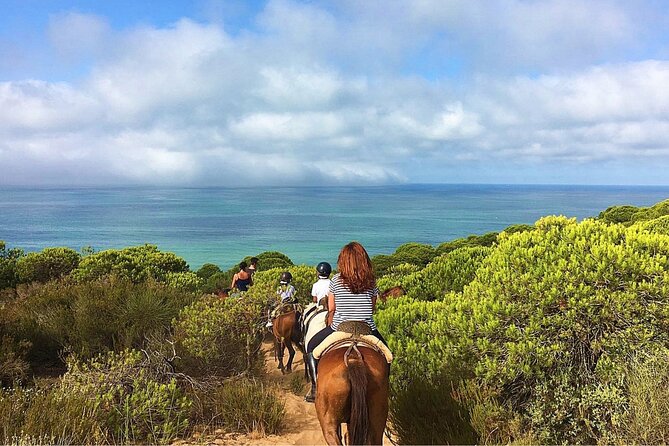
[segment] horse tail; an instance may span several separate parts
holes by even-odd
[[[349,444],[354,445],[358,445],[369,444],[369,422],[367,398],[367,370],[361,354],[358,352],[358,358],[350,357],[347,362],[349,379],[351,387],[351,407],[349,429]]]

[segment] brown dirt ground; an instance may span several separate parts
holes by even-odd
[[[267,374],[266,381],[276,384],[281,396],[285,402],[285,415],[284,427],[280,435],[270,435],[266,436],[260,433],[242,434],[228,433],[223,430],[217,430],[212,434],[200,436],[196,435],[192,438],[176,442],[174,446],[201,445],[320,445],[325,444],[316,415],[314,404],[305,402],[302,395],[295,395],[290,389],[290,383],[294,376],[304,377],[304,364],[301,352],[296,351],[292,373],[284,375],[277,368],[277,363],[274,359],[273,345],[269,337],[263,344]],[[305,393],[308,388],[305,383]]]

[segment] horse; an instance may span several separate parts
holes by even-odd
[[[396,298],[405,295],[405,290],[400,286],[395,286],[386,290],[379,295],[379,299],[383,302],[385,302],[390,298]]]
[[[292,372],[292,364],[295,353],[293,346],[294,343],[304,355],[304,350],[301,344],[301,333],[297,324],[297,311],[293,310],[280,314],[273,320],[272,330],[275,340],[275,355],[279,363],[277,368],[281,370],[283,374]],[[283,362],[284,352],[284,348],[288,348],[289,357],[285,367]]]
[[[348,445],[381,445],[388,415],[389,379],[389,366],[383,353],[361,341],[348,348],[335,348],[325,352],[319,360],[317,382],[318,389],[315,402],[316,413],[327,445],[342,445],[341,424],[347,423]]]

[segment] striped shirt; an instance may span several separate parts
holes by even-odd
[[[331,279],[329,291],[333,293],[335,298],[335,311],[331,327],[335,332],[341,322],[353,320],[354,321],[365,321],[373,331],[377,329],[372,317],[372,298],[380,293],[378,288],[369,289],[360,294],[353,294],[350,290],[342,281],[338,273]]]

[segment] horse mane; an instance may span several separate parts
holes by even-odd
[[[349,429],[349,439],[348,444],[357,445],[370,444],[369,435],[369,425],[368,408],[366,395],[367,391],[367,370],[363,360],[362,355],[358,352],[358,358],[349,357],[347,365],[351,389],[351,407]]]

